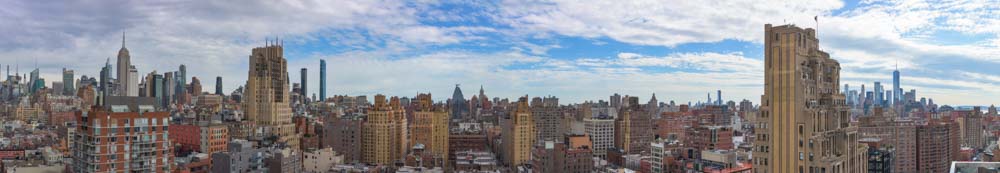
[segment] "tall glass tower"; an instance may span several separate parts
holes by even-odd
[[[892,101],[894,104],[904,99],[901,98],[902,93],[902,90],[900,84],[900,73],[898,70],[898,64],[896,68],[893,72],[893,101]]]
[[[320,75],[319,98],[320,96],[319,101],[324,101],[326,97],[326,65],[325,60],[320,59]]]

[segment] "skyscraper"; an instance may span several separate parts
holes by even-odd
[[[113,94],[110,94],[111,90],[111,86],[108,85],[110,84],[111,66],[108,58],[105,65],[100,72],[100,82],[99,89],[101,94],[99,95],[101,96],[97,104],[101,105],[102,106],[107,106],[103,103],[105,103],[106,98]]]
[[[128,89],[131,87],[139,87],[137,86],[129,86],[130,81],[127,80],[132,79],[128,77],[131,65],[129,52],[125,45],[125,34],[123,31],[122,40],[122,46],[119,51],[117,57],[117,67],[116,65],[117,74],[116,78],[118,83],[117,94],[112,95],[121,95],[123,96],[128,95]]]
[[[320,59],[320,74],[319,99],[320,101],[324,101],[326,97],[326,65],[325,60]]]
[[[128,68],[127,79],[121,84],[126,86],[124,95],[127,96],[133,97],[137,97],[138,95],[139,90],[138,79],[138,72],[135,66],[129,66]]]
[[[461,116],[463,116],[469,112],[468,107],[465,100],[461,90],[460,89],[458,84],[457,83],[451,100],[451,101],[450,105],[452,110],[451,111],[451,118],[454,119],[459,119],[464,118]]]
[[[272,137],[273,136],[278,138],[278,142],[282,142],[287,144],[292,148],[299,148],[298,141],[298,136],[295,132],[294,125],[291,120],[292,116],[289,99],[289,91],[286,59],[283,56],[283,47],[280,45],[268,45],[264,47],[253,48],[249,58],[250,66],[243,101],[247,119],[253,123],[251,129],[245,132],[252,132],[260,130],[263,134],[247,134],[246,136]]]
[[[175,90],[176,93],[174,93],[176,98],[181,99],[183,99],[185,93],[187,93],[187,84],[186,71],[186,67],[183,63],[179,66],[179,70],[176,75],[177,79],[177,84]]]
[[[902,90],[900,84],[900,73],[898,69],[898,63],[896,67],[896,68],[893,72],[893,100],[893,104],[895,104],[903,100],[901,96],[902,94]]]
[[[815,30],[799,28],[793,25],[786,25],[773,27],[769,23],[765,27],[765,88],[760,107],[759,121],[762,125],[756,127],[757,137],[753,143],[753,172],[764,173],[805,172],[823,172],[815,170],[825,170],[831,172],[865,172],[867,146],[858,143],[856,128],[850,122],[850,116],[844,101],[844,96],[839,93],[839,78],[840,64],[825,52],[819,50]]]
[[[721,90],[717,90],[717,96],[716,105],[723,105],[723,101],[721,97]]]
[[[879,106],[883,106],[884,96],[884,89],[880,82],[874,82],[874,97],[875,97],[873,101],[874,101],[874,105]]]
[[[63,91],[64,95],[73,95],[77,92],[75,92],[74,81],[74,71],[63,68],[63,88],[61,88]],[[53,88],[56,89],[61,89],[59,88]]]
[[[302,100],[307,100],[308,96],[307,94],[308,92],[307,87],[308,89],[307,78],[307,69],[305,68],[301,68],[300,72],[300,76],[301,88],[299,95],[304,99]]]
[[[225,95],[223,94],[222,83],[222,78],[221,76],[217,76],[216,81],[215,90],[215,94],[218,95]]]

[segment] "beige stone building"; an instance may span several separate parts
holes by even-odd
[[[503,147],[503,151],[504,164],[512,166],[520,165],[529,162],[531,159],[531,151],[537,139],[534,120],[533,121],[531,109],[528,102],[528,96],[520,97],[515,109],[511,111],[509,116],[503,119],[503,132],[501,133],[503,137],[502,143]]]
[[[842,173],[851,172],[866,172],[867,162],[866,154],[867,146],[858,143],[857,127],[851,125],[844,95],[839,93],[839,80],[840,64],[826,53],[819,49],[815,29],[803,29],[793,25],[773,26],[768,23],[765,27],[765,90],[761,100],[759,123],[755,127],[756,135],[753,148],[753,172],[762,173],[814,172]]]
[[[368,112],[367,121],[364,123],[362,133],[362,162],[370,164],[381,165],[391,165],[397,161],[402,161],[405,152],[408,147],[406,144],[406,125],[405,110],[401,107],[398,97],[393,97],[388,102],[383,94],[375,95],[375,102]]]
[[[435,159],[441,159],[445,164],[448,159],[449,119],[450,115],[448,110],[440,107],[435,107],[431,98],[431,94],[419,94],[417,97],[416,108],[413,114],[413,123],[410,127],[410,147],[420,144],[424,145],[427,152],[431,153]]]
[[[283,142],[287,144],[292,148],[299,148],[299,137],[295,132],[295,128],[292,122],[292,111],[290,107],[287,68],[287,64],[286,60],[283,56],[283,47],[280,45],[271,45],[264,47],[259,47],[252,49],[249,64],[250,64],[243,104],[247,119],[253,123],[246,132],[250,134],[240,136],[259,137],[267,137],[274,136],[278,137],[278,142]]]

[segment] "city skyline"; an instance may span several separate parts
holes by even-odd
[[[944,4],[933,9],[926,3],[864,3],[842,2],[803,4],[753,4],[778,13],[742,10],[744,4],[726,3],[715,4],[720,8],[752,15],[692,12],[699,8],[655,11],[643,8],[630,13],[623,10],[655,3],[593,5],[586,8],[607,7],[609,17],[587,12],[571,3],[538,4],[509,2],[478,4],[451,3],[429,4],[386,2],[378,5],[346,1],[339,4],[315,4],[311,2],[288,2],[271,7],[268,3],[252,2],[242,7],[271,10],[267,15],[249,14],[221,4],[137,4],[131,1],[124,5],[84,4],[95,8],[71,9],[73,2],[52,5],[33,2],[16,2],[0,9],[0,24],[24,28],[5,28],[2,34],[8,41],[0,42],[0,64],[24,74],[38,66],[45,81],[59,81],[63,67],[75,72],[74,76],[97,76],[103,60],[114,57],[121,46],[121,31],[127,32],[125,43],[138,74],[173,71],[181,64],[188,65],[186,77],[223,76],[223,93],[227,94],[246,82],[247,50],[263,44],[265,38],[283,40],[287,53],[288,69],[310,69],[308,93],[318,95],[318,60],[328,60],[327,95],[365,95],[414,96],[419,93],[449,94],[454,84],[463,84],[465,91],[474,91],[476,85],[484,85],[488,96],[513,99],[526,94],[533,96],[558,96],[566,103],[603,99],[614,93],[636,96],[645,101],[655,92],[661,101],[696,102],[704,100],[704,94],[722,90],[725,100],[758,100],[763,91],[762,25],[766,23],[791,24],[818,29],[821,48],[842,63],[842,83],[855,89],[863,84],[870,90],[874,82],[881,82],[886,90],[891,89],[892,73],[898,60],[903,91],[916,89],[921,97],[933,98],[940,105],[993,105],[1000,92],[990,89],[1000,87],[1000,71],[989,67],[996,64],[1000,43],[996,18],[974,10],[996,8],[989,5],[965,8],[976,4]],[[309,17],[314,19],[280,22],[273,26],[263,26],[263,21],[245,21],[251,17],[265,19],[300,18]],[[95,26],[80,26],[66,15],[100,13],[83,18]],[[192,17],[196,20],[165,21],[173,17]],[[290,70],[289,81],[299,81],[298,74]],[[53,14],[41,13],[53,8],[66,10]],[[680,7],[709,7],[695,4],[676,4]],[[38,24],[31,21],[49,18],[56,20]],[[697,21],[716,21],[703,24],[688,24]],[[197,26],[202,23],[218,23],[222,25]],[[184,9],[200,5],[205,8]],[[206,88],[215,86],[207,81]]]

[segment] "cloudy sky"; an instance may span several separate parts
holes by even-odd
[[[206,91],[213,89],[215,76],[224,76],[224,88],[227,93],[245,83],[250,49],[265,44],[265,39],[279,38],[283,41],[291,80],[298,82],[300,68],[309,68],[310,93],[318,93],[318,61],[325,58],[328,63],[328,95],[368,95],[379,93],[409,97],[421,92],[432,92],[439,101],[450,96],[455,84],[461,84],[467,97],[473,95],[482,84],[490,97],[542,96],[549,95],[560,97],[564,103],[603,99],[614,93],[637,95],[644,101],[654,92],[661,101],[695,102],[705,100],[707,93],[722,89],[724,99],[759,101],[763,86],[762,45],[764,24],[791,24],[818,29],[821,47],[842,63],[842,82],[856,88],[862,84],[870,89],[874,80],[891,85],[891,72],[898,63],[904,90],[916,89],[919,97],[933,98],[939,104],[964,105],[1000,104],[1000,2],[994,1],[847,1],[582,1],[383,1],[361,0],[316,1],[306,0],[271,1],[66,1],[0,0],[0,45],[0,65],[20,68],[21,74],[37,67],[48,81],[58,79],[61,68],[75,69],[78,75],[94,76],[107,58],[114,57],[121,46],[122,31],[127,32],[125,42],[140,73],[175,71],[180,64],[187,64],[189,76],[200,77]]]

